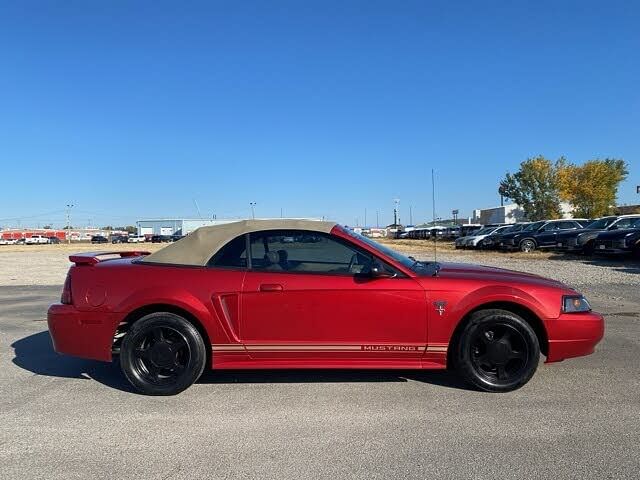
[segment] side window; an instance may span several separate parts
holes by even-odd
[[[247,266],[246,241],[246,235],[241,235],[228,243],[219,250],[209,261],[207,265],[217,267],[246,268]]]
[[[618,221],[615,225],[618,229],[623,229],[627,228],[632,225],[637,218],[623,218]]]
[[[563,230],[564,229],[573,229],[580,228],[581,224],[580,226],[577,222],[570,221],[566,221],[564,222],[559,222],[559,229]]]
[[[558,222],[551,222],[544,226],[545,227],[541,230],[545,232],[553,231],[558,229]]]
[[[368,253],[357,250],[325,234],[315,232],[296,230],[274,230],[250,234],[251,252],[251,263],[252,269],[259,270],[298,273],[314,273],[350,275],[367,272],[371,265],[372,257]]]

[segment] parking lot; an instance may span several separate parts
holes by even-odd
[[[206,372],[200,382],[176,397],[145,397],[132,392],[116,365],[59,356],[53,352],[46,327],[46,308],[58,298],[68,265],[69,247],[52,245],[0,251],[0,446],[0,478],[110,478],[144,476],[152,478],[401,478],[637,478],[640,456],[640,263],[625,259],[577,258],[551,254],[512,255],[487,252],[459,252],[442,247],[438,260],[482,263],[547,275],[581,289],[607,320],[605,337],[593,355],[541,367],[531,382],[518,391],[500,395],[472,391],[447,372],[383,371],[284,371]],[[395,247],[423,259],[433,258],[432,248],[426,243],[395,242]]]

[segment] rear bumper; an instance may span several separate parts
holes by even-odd
[[[592,312],[587,313],[563,314],[557,319],[546,322],[547,331],[549,340],[549,349],[546,361],[549,363],[563,360],[569,358],[588,355],[594,352],[595,347],[603,337],[604,333],[604,319],[602,315]]]
[[[47,316],[48,325],[53,344],[54,350],[59,353],[90,359],[108,361],[112,359],[111,350],[114,333],[119,321],[115,315],[102,312],[86,312],[77,310],[73,305],[58,304],[50,305]]]

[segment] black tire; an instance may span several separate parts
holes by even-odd
[[[207,357],[205,345],[202,337],[195,326],[180,316],[169,312],[158,312],[147,315],[134,323],[123,339],[120,355],[120,362],[123,373],[135,389],[144,394],[151,395],[174,395],[181,392],[198,380],[204,369]]]
[[[479,389],[491,392],[506,392],[515,390],[526,384],[533,376],[538,366],[540,355],[540,347],[536,334],[528,323],[512,312],[498,309],[489,309],[475,312],[464,327],[454,348],[454,367],[464,380]]]
[[[535,250],[537,246],[535,241],[532,239],[525,239],[520,242],[519,247],[520,251],[527,253],[529,253]]]

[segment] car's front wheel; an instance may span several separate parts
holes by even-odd
[[[523,252],[528,253],[534,251],[536,248],[536,244],[534,240],[528,239],[524,239],[520,244],[520,250]]]
[[[538,366],[540,354],[540,346],[536,335],[530,325],[519,316],[509,311],[494,309],[489,309],[475,312],[462,331],[454,351],[455,368],[466,381],[479,389],[492,392],[507,392],[520,388],[530,380]]]
[[[181,316],[167,312],[160,312],[147,315],[133,324],[123,340],[120,355],[121,368],[129,381],[139,392],[150,395],[173,395],[181,392],[193,384],[202,374],[207,358],[205,345],[201,335],[195,327]]]

